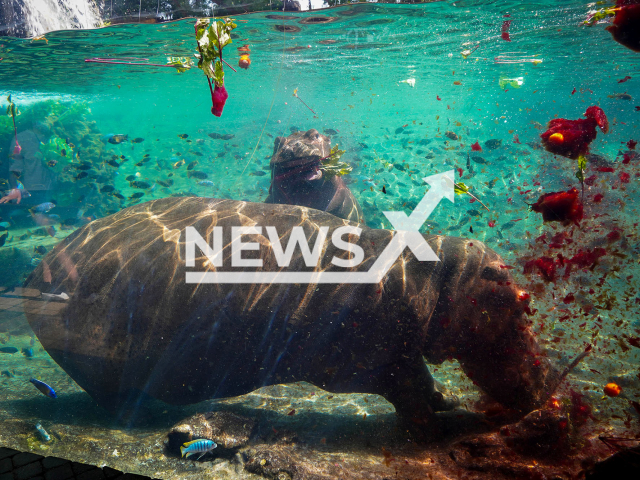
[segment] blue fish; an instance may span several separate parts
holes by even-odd
[[[188,458],[189,456],[197,453],[201,453],[197,460],[201,458],[205,454],[216,448],[217,444],[211,440],[205,439],[199,439],[184,443],[180,448],[181,453],[182,457]]]
[[[53,202],[45,202],[29,209],[33,212],[40,213],[45,213],[47,212],[56,206],[57,205]]]
[[[47,442],[51,441],[51,437],[50,436],[42,426],[40,423],[35,424],[35,428],[39,434],[41,439],[45,442]]]
[[[30,347],[23,347],[21,350],[22,354],[26,357],[28,358],[32,358],[34,355],[33,349]]]
[[[38,390],[46,396],[50,397],[51,398],[57,398],[57,395],[52,387],[41,381],[31,377],[30,381]]]

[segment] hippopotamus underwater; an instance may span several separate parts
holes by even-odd
[[[287,137],[277,137],[274,142],[274,152],[270,162],[272,174],[272,179],[268,197],[265,203],[299,205],[324,211],[353,222],[364,223],[364,219],[361,207],[351,191],[339,176],[329,176],[323,173],[322,162],[331,153],[330,137],[321,134],[315,129],[311,129],[305,132],[297,131]]]
[[[350,223],[326,212],[298,206],[190,197],[155,200],[133,206],[80,228],[49,252],[25,285],[49,293],[65,293],[70,297],[54,310],[46,299],[25,312],[30,325],[51,357],[100,405],[116,414],[135,404],[144,393],[171,404],[190,404],[208,399],[245,394],[265,385],[304,381],[334,393],[377,393],[393,404],[399,417],[412,421],[433,418],[434,412],[446,408],[423,359],[436,364],[453,357],[482,390],[505,406],[526,413],[543,404],[558,383],[559,374],[541,352],[524,314],[529,297],[516,287],[500,256],[480,242],[448,236],[422,235],[440,261],[421,261],[406,247],[378,283],[186,283],[187,272],[309,272],[366,272],[397,233]],[[274,226],[284,250],[297,226],[301,228],[311,249],[326,227],[326,237],[316,267],[307,267],[299,245],[285,266],[274,256],[274,239],[264,232]],[[213,260],[194,246],[195,262],[187,265],[186,228],[192,226],[211,246],[214,227],[221,227],[223,248]],[[333,231],[346,225],[362,230],[347,237],[362,248],[364,256],[358,266],[340,267],[331,262],[335,259],[349,260],[353,254],[336,246]],[[256,226],[262,232],[242,237],[256,247],[240,253],[243,259],[263,260],[260,267],[232,267],[237,250],[231,243],[231,228]]]

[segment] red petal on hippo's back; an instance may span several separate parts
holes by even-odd
[[[586,110],[585,115],[587,118],[591,118],[595,120],[600,128],[604,133],[608,133],[609,129],[609,125],[608,120],[604,112],[600,107],[596,106],[591,106]]]

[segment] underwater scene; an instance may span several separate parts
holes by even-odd
[[[271,11],[152,24],[120,24],[92,30],[55,31],[30,39],[0,39],[0,168],[0,446],[165,479],[508,479],[634,478],[640,471],[640,312],[639,221],[640,135],[640,3],[463,0],[417,4],[356,3],[312,11]]]

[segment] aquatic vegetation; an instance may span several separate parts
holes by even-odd
[[[582,203],[578,197],[578,192],[574,187],[566,192],[558,192],[545,194],[540,197],[536,203],[531,206],[532,210],[538,213],[541,213],[545,222],[556,221],[566,224],[573,222],[578,226],[584,215]]]
[[[215,116],[220,117],[227,99],[228,94],[224,85],[224,75],[222,51],[224,47],[232,43],[231,32],[237,26],[230,17],[222,20],[197,19],[195,26],[195,33],[198,46],[198,67],[205,73],[211,91],[212,103],[212,112]],[[211,88],[211,80],[213,80],[215,88]]]
[[[592,26],[605,18],[613,17],[613,23],[605,29],[612,34],[613,39],[620,44],[636,52],[640,52],[640,2],[637,0],[616,0],[616,7],[607,7],[594,11],[589,12],[589,16],[584,22],[585,25]]]

